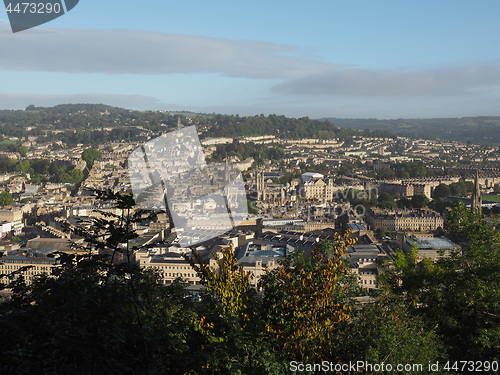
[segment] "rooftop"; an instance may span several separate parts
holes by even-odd
[[[449,249],[457,247],[457,245],[447,239],[443,237],[438,238],[430,237],[419,237],[415,236],[415,237],[406,239],[410,245],[415,245],[421,249]]]

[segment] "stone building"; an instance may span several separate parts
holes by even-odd
[[[442,216],[435,211],[428,209],[401,210],[373,208],[367,211],[366,220],[373,230],[380,228],[393,232],[402,231],[431,231],[443,226],[444,225]]]

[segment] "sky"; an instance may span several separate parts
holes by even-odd
[[[12,33],[5,8],[0,8],[0,109],[25,109],[28,105],[49,106],[66,103],[102,103],[131,109],[148,110],[187,110],[192,112],[255,115],[272,113],[292,117],[376,118],[380,119],[485,116],[500,116],[500,1],[432,0],[409,1],[361,0],[259,1],[186,0],[180,1],[81,0],[74,9],[53,21],[22,32]]]

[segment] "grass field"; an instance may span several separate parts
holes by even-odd
[[[6,138],[1,138],[1,135],[0,138],[0,144],[15,144],[16,142]]]
[[[483,197],[482,195],[482,200],[484,203],[491,202],[500,202],[500,195],[484,195]]]

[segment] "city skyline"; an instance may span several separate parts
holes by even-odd
[[[486,1],[479,4],[444,1],[437,4],[427,1],[409,5],[394,1],[348,3],[319,1],[306,3],[296,1],[267,3],[261,2],[235,4],[225,1],[164,3],[157,1],[150,4],[110,1],[103,4],[96,1],[83,1],[71,12],[45,25],[15,34],[11,32],[5,10],[0,11],[0,41],[3,51],[0,61],[0,109],[22,109],[29,105],[48,106],[64,103],[101,103],[141,110],[183,110],[248,115],[275,113],[293,117],[398,118],[420,118],[500,115],[500,54],[494,45],[499,34],[495,16],[500,7],[496,1]]]

